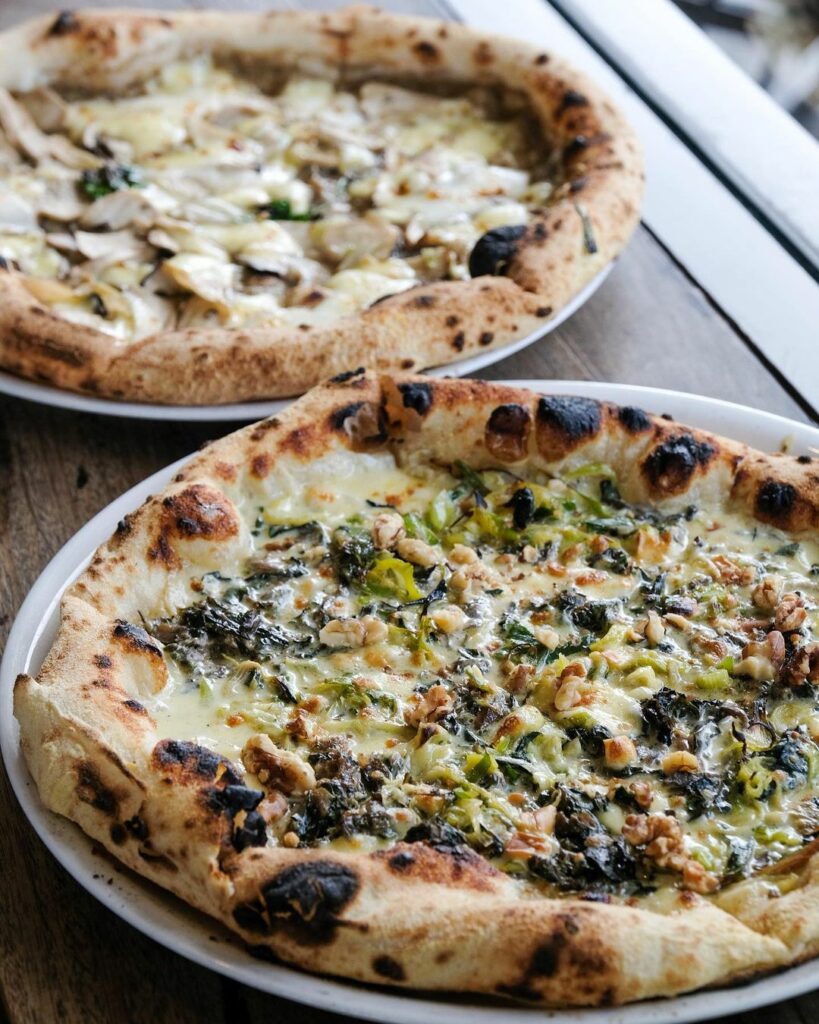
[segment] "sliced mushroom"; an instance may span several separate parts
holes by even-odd
[[[47,135],[38,126],[27,110],[12,97],[8,90],[0,88],[0,124],[12,142],[33,161],[39,162],[51,157],[74,169],[85,169],[97,167],[101,164],[100,159],[76,147],[63,135]]]
[[[36,230],[38,226],[35,210],[31,204],[21,197],[11,192],[0,195],[0,230],[14,232],[25,232]]]
[[[97,199],[82,213],[81,222],[84,227],[93,228],[106,227],[115,231],[134,223],[143,228],[152,223],[156,216],[156,211],[139,189],[122,189],[110,193]]]
[[[115,138],[102,131],[96,123],[90,122],[83,130],[81,139],[83,147],[90,151],[99,152],[123,165],[130,165],[134,159],[133,146],[126,140]]]
[[[123,230],[112,232],[101,232],[97,233],[80,231],[74,232],[78,250],[81,254],[92,260],[104,259],[108,262],[117,262],[134,258],[142,254],[145,246],[130,230]]]
[[[375,213],[370,211],[364,218],[356,219],[342,217],[326,219],[315,223],[311,232],[311,239],[322,255],[342,268],[353,266],[367,254],[375,259],[386,259],[393,250],[400,237],[400,230]]]
[[[64,127],[67,108],[65,101],[53,90],[47,87],[40,87],[19,95],[19,101],[29,113],[40,129],[47,133],[59,131]]]
[[[38,213],[43,217],[62,223],[78,220],[82,215],[85,209],[85,205],[78,196],[76,186],[73,180],[52,179],[43,193],[39,198],[37,204]]]
[[[183,252],[165,261],[163,269],[178,285],[228,312],[229,298],[234,286],[237,269],[232,263],[193,253]]]

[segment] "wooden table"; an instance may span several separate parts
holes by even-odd
[[[55,863],[21,814],[4,775],[0,771],[0,1023],[5,1024],[118,1024],[166,1022],[244,1024],[328,1020],[333,1016],[252,991],[171,954],[102,908]],[[581,311],[550,337],[483,373],[490,378],[563,378],[616,381],[665,387],[733,400],[800,420],[817,419],[817,412],[800,394],[799,382],[784,379],[760,353],[758,340],[738,329],[690,262],[682,264],[648,226],[642,226],[603,287]],[[48,560],[91,516],[132,484],[225,431],[217,425],[168,424],[109,418],[52,409],[0,396],[0,643],[4,641],[22,599]],[[805,1022],[819,1018],[818,994],[732,1019],[745,1024],[767,1020]],[[12,23],[19,15],[6,3],[0,10],[0,25]],[[401,3],[404,8],[435,10],[431,3]],[[817,361],[805,371],[817,376]]]

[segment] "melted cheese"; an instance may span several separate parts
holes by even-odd
[[[609,898],[642,897],[656,911],[677,906],[668,894],[681,885],[704,892],[777,861],[819,831],[815,780],[819,765],[819,711],[811,682],[797,669],[818,628],[819,544],[810,538],[795,540],[737,513],[696,511],[670,516],[622,503],[605,466],[582,467],[568,480],[518,480],[502,473],[401,467],[389,455],[344,454],[278,474],[269,503],[251,510],[253,550],[245,561],[203,578],[182,607],[144,611],[167,654],[169,684],[148,703],[161,736],[194,740],[247,767],[249,785],[269,787],[250,759],[248,741],[261,736],[314,767],[316,789],[292,793],[269,826],[268,841],[369,848],[418,830],[447,827],[510,873],[555,892],[604,889]],[[672,834],[665,848],[651,844],[651,836]],[[628,751],[618,762],[613,742]]]
[[[198,58],[166,66],[134,96],[53,100],[62,113],[60,131],[48,135],[64,142],[71,163],[67,167],[50,155],[36,162],[33,174],[22,158],[0,167],[0,190],[12,197],[0,210],[0,255],[34,278],[56,278],[76,291],[78,303],[54,304],[55,311],[126,341],[174,326],[332,323],[338,317],[356,313],[381,298],[430,280],[466,278],[469,254],[480,235],[496,227],[524,224],[551,194],[545,143],[532,147],[532,124],[520,111],[503,109],[498,97],[474,89],[465,97],[445,98],[372,81],[353,92],[316,78],[294,76],[275,97],[261,92],[252,81]],[[100,304],[86,285],[101,279],[135,298],[148,290],[154,316],[134,316],[129,304]],[[70,241],[90,217],[102,257],[88,262]],[[140,254],[118,251],[109,235],[127,232]],[[143,200],[124,209],[128,191]],[[38,147],[56,154],[55,145]],[[64,242],[54,240],[57,226]]]

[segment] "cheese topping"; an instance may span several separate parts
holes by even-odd
[[[593,463],[554,480],[538,473],[526,481],[506,472],[400,467],[386,455],[367,456],[336,479],[326,466],[311,480],[299,480],[254,515],[252,552],[244,565],[202,577],[188,606],[149,621],[149,630],[163,645],[172,680],[149,704],[161,736],[195,740],[244,765],[249,785],[267,793],[256,842],[366,850],[401,840],[470,845],[503,870],[551,893],[590,892],[602,900],[640,898],[661,907],[663,893],[680,887],[705,894],[772,864],[819,832],[819,709],[814,686],[819,682],[819,545],[812,539],[794,540],[741,514],[696,509],[670,514],[624,502],[609,467]]]
[[[469,256],[478,239],[491,229],[524,225],[552,196],[551,163],[542,133],[518,99],[477,87],[458,97],[439,96],[373,81],[351,91],[319,78],[292,77],[276,96],[265,94],[249,80],[200,58],[166,66],[135,95],[76,99],[43,88],[15,96],[0,89],[0,257],[23,271],[34,296],[62,316],[127,341],[173,327],[324,324],[423,282],[469,278]]]

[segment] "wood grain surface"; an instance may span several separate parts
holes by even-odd
[[[19,810],[4,774],[0,776],[0,1024],[156,1024],[251,1024],[332,1021],[334,1016],[260,994],[189,963],[148,939],[96,903],[51,858]],[[614,381],[665,387],[733,400],[805,421],[810,415],[756,355],[751,341],[740,336],[684,269],[677,266],[647,230],[641,229],[607,281],[587,305],[553,335],[482,373],[487,378],[564,378]],[[172,424],[114,419],[47,408],[0,396],[0,647],[26,593],[46,563],[86,521],[128,487],[226,430],[217,424]],[[819,997],[809,996],[731,1019],[736,1024],[799,1023],[819,1020]],[[23,7],[0,0],[0,26],[22,17]],[[431,11],[433,3],[408,2],[389,6]],[[53,4],[27,3],[25,13],[53,9]]]

